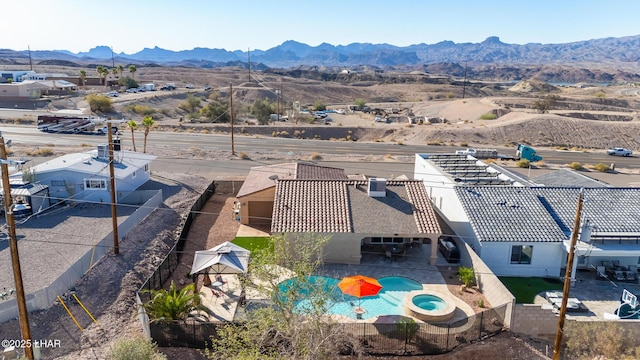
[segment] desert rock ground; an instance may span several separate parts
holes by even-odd
[[[50,309],[31,314],[33,338],[62,340],[63,347],[45,352],[46,358],[73,359],[102,359],[115,339],[140,334],[140,327],[135,317],[135,292],[172,245],[175,236],[174,231],[197,197],[211,179],[167,173],[154,173],[154,179],[159,185],[173,188],[162,207],[155,211],[128,235],[122,246],[122,256],[106,256],[78,282],[74,292],[93,309],[99,324],[93,324],[88,317],[79,319],[86,331],[80,333],[60,305],[54,304]],[[482,115],[504,107],[498,98],[486,98],[422,101],[423,94],[417,90],[411,101],[394,102],[393,106],[410,109],[416,115],[443,118],[447,122],[428,125],[390,124],[374,123],[371,114],[356,113],[333,116],[332,124],[299,124],[295,126],[311,133],[320,127],[328,133],[327,138],[339,139],[345,137],[342,128],[358,129],[358,141],[415,144],[437,143],[476,147],[505,146],[523,142],[540,147],[562,146],[601,151],[613,146],[627,147],[636,151],[640,149],[640,123],[632,111],[630,121],[618,122],[570,118],[556,113],[539,114],[526,109],[514,110],[494,120],[481,120]],[[483,358],[521,359],[539,358],[526,341],[506,333],[434,358],[459,360]],[[170,116],[157,116],[158,130],[185,131],[227,131],[210,124],[179,122],[180,114],[175,110],[169,110]],[[186,95],[157,98],[153,93],[147,101],[169,109],[176,109]],[[214,196],[211,214],[227,212],[229,194],[228,191]],[[162,349],[173,359],[197,359],[202,357],[195,351],[180,349]],[[0,334],[5,338],[19,338],[18,325],[16,321],[0,325]],[[245,124],[246,131],[254,131],[253,136],[270,136],[275,129]],[[122,107],[117,106],[118,116],[131,117],[123,108],[129,102],[124,94],[118,100]],[[54,106],[58,110],[70,107],[76,109],[84,107],[79,99],[70,106],[68,101]],[[166,156],[173,154],[182,156],[187,150],[154,149]],[[30,150],[17,144],[13,148],[15,157]],[[222,153],[208,153],[201,156],[225,159],[230,155]],[[76,314],[84,313],[77,305],[71,310]],[[201,232],[211,235],[209,227]],[[381,103],[370,106],[389,106]],[[277,126],[292,127],[289,123]],[[202,243],[202,248],[213,245]],[[610,96],[618,96],[613,91]],[[534,347],[540,345],[532,341]]]

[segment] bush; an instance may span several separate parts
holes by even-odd
[[[516,162],[516,166],[520,168],[529,168],[531,164],[529,160],[525,159],[521,159]]]
[[[497,119],[497,115],[493,113],[489,112],[490,113],[486,113],[482,115],[481,115],[480,119],[483,120],[493,120]]]
[[[249,155],[248,154],[244,152],[240,152],[238,155],[239,158],[245,160],[249,159]]]
[[[157,345],[150,340],[139,337],[126,337],[119,340],[112,345],[105,359],[112,360],[167,360],[166,356],[157,351]]]
[[[28,157],[29,156],[52,156],[54,153],[52,149],[46,148],[39,148],[29,152],[27,152]]]
[[[463,282],[463,283],[466,287],[470,287],[471,285],[475,284],[475,272],[473,268],[464,267],[460,267],[458,270],[458,279]]]
[[[609,166],[603,163],[599,163],[593,166],[594,169],[600,172],[607,172],[610,170]]]
[[[311,161],[312,160],[321,160],[322,158],[322,157],[318,152],[314,152],[310,154]]]
[[[98,94],[90,94],[85,98],[88,103],[90,108],[92,112],[100,113],[104,114],[113,111],[113,106],[112,102],[110,98],[104,95]]]
[[[570,168],[574,170],[579,170],[583,169],[583,165],[579,162],[571,162],[573,163],[569,164],[569,168]]]
[[[132,112],[142,116],[149,116],[153,115],[156,111],[156,110],[149,106],[145,105],[141,105],[137,104],[139,105],[131,105],[126,107],[126,111]]]

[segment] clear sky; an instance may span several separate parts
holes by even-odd
[[[77,53],[102,45],[111,46],[114,52],[131,54],[154,46],[175,51],[203,47],[231,50],[267,50],[291,39],[314,46],[324,43],[344,45],[357,42],[404,46],[421,43],[432,44],[447,40],[459,43],[478,43],[490,36],[498,36],[502,42],[513,44],[540,43],[564,43],[601,38],[640,35],[640,0],[396,0],[180,0],[113,0],[107,1],[85,0],[21,0],[3,3],[3,16],[0,22],[0,47],[15,50],[67,50]]]

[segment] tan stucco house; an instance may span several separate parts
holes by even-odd
[[[305,233],[314,233],[331,237],[329,243],[324,250],[324,261],[332,263],[360,264],[363,246],[407,246],[411,244],[430,244],[431,250],[430,264],[436,265],[438,239],[442,234],[440,219],[435,212],[422,181],[416,180],[389,180],[374,178],[363,180],[341,179],[329,180],[272,179],[275,183],[271,234],[301,235]]]

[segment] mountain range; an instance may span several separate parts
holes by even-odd
[[[496,66],[503,70],[511,68],[521,70],[541,69],[546,66],[552,66],[556,69],[570,67],[582,69],[597,69],[605,75],[587,74],[585,78],[608,80],[618,78],[626,80],[637,77],[640,70],[640,35],[615,38],[611,37],[568,43],[552,44],[529,43],[524,45],[502,43],[498,37],[490,37],[479,43],[455,43],[451,41],[444,41],[433,44],[417,44],[403,47],[386,44],[356,43],[335,46],[327,43],[313,46],[290,40],[268,50],[230,51],[224,49],[196,48],[190,50],[174,51],[157,47],[144,49],[133,54],[115,53],[107,46],[98,46],[86,52],[75,53],[65,50],[29,51],[0,50],[0,64],[24,64],[29,57],[38,62],[57,61],[72,64],[102,64],[110,65],[112,61],[128,64],[198,67],[207,68],[234,65],[246,66],[250,64],[253,69],[279,68],[283,69],[329,67],[333,70],[367,67],[391,69],[425,70],[429,68],[455,65],[458,74],[468,67],[474,71],[489,71]]]
[[[535,65],[557,63],[573,63],[628,64],[636,66],[640,58],[640,35],[626,37],[595,39],[570,43],[554,44],[529,43],[524,45],[502,43],[498,37],[490,37],[480,43],[455,43],[451,41],[444,41],[434,44],[419,44],[402,47],[386,44],[356,43],[335,46],[327,43],[313,46],[290,40],[268,50],[230,51],[224,49],[196,48],[190,50],[174,51],[157,47],[144,49],[134,54],[113,53],[109,46],[98,46],[86,52],[75,53],[65,50],[31,51],[32,58],[38,60],[52,59],[78,61],[102,60],[116,58],[133,62],[166,64],[214,62],[213,63],[239,62],[261,63],[267,66],[285,68],[303,65],[332,66],[348,66],[367,65],[381,67],[391,67],[441,63],[498,64],[528,64]],[[20,51],[13,55],[29,56],[28,51]],[[0,58],[4,57],[12,50],[2,50]]]

